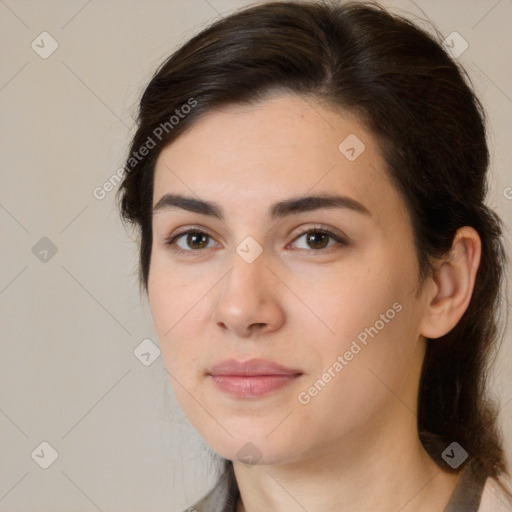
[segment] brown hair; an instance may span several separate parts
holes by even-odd
[[[482,474],[495,478],[508,473],[497,423],[497,409],[487,393],[487,376],[499,342],[500,284],[504,274],[505,256],[501,239],[501,224],[497,215],[484,204],[487,189],[486,176],[489,158],[483,109],[463,68],[452,60],[435,38],[400,16],[391,14],[375,3],[273,2],[247,7],[212,24],[182,46],[161,65],[146,88],[141,99],[137,131],[132,141],[119,194],[122,217],[140,230],[139,280],[146,293],[152,242],[151,215],[154,169],[161,150],[194,124],[195,120],[218,106],[259,101],[276,89],[307,96],[355,114],[377,139],[392,179],[408,206],[412,220],[422,282],[432,271],[431,260],[449,252],[456,230],[466,225],[475,228],[482,239],[482,257],[471,302],[457,326],[445,336],[428,342],[418,397],[418,427],[420,438],[436,463],[450,471],[440,452],[453,441],[458,442],[480,466]]]

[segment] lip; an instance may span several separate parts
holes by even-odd
[[[271,361],[260,359],[254,359],[243,362],[237,361],[233,359],[229,359],[216,364],[208,371],[208,375],[212,380],[215,386],[220,390],[231,395],[241,398],[258,397],[269,393],[290,384],[303,375],[303,372],[297,369],[289,368]]]

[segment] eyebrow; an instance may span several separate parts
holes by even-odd
[[[341,208],[350,210],[371,217],[371,213],[364,205],[352,198],[346,196],[334,195],[325,193],[311,196],[303,196],[289,199],[275,203],[270,208],[270,218],[273,220],[283,218],[290,215],[326,208]],[[222,209],[220,206],[213,202],[177,194],[165,194],[159,200],[153,208],[153,214],[166,210],[178,208],[192,212],[213,217],[223,221],[224,217]]]

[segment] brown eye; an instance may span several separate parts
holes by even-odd
[[[322,249],[326,247],[330,238],[327,234],[319,232],[312,232],[307,234],[306,238],[306,242],[311,248],[316,249]]]
[[[201,249],[207,246],[207,241],[209,237],[207,234],[199,232],[189,232],[186,237],[186,244],[188,244],[188,247],[197,248]]]
[[[297,247],[297,241],[304,239],[306,243],[298,244],[298,248],[307,250],[320,251],[324,249],[328,249],[336,245],[345,246],[349,244],[337,235],[327,230],[311,229],[304,232],[295,239],[294,243]],[[332,243],[329,244],[330,240]]]
[[[212,246],[208,243],[213,240],[210,235],[202,231],[196,230],[189,230],[173,236],[168,240],[165,243],[170,246],[175,246],[174,248],[179,252],[200,252],[198,251]]]

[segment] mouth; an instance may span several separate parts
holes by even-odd
[[[213,366],[207,373],[217,389],[230,395],[240,398],[244,398],[257,397],[271,393],[290,384],[302,376],[303,372],[299,370],[285,367],[273,362],[260,359],[253,359],[245,362],[241,362],[231,359],[220,362],[220,363]]]

